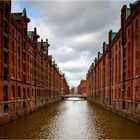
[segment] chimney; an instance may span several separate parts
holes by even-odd
[[[41,49],[43,49],[43,39],[41,39]]]
[[[105,49],[106,45],[106,42],[103,42],[103,52],[104,54],[106,47]]]
[[[100,52],[98,52],[98,61],[100,57]]]
[[[110,30],[109,33],[109,45],[111,43],[112,39],[112,30]]]

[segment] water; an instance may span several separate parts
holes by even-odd
[[[117,139],[140,139],[140,126],[132,122],[103,109],[94,105],[90,103],[85,100],[75,99],[68,99],[68,100],[55,103],[55,104],[49,106],[42,110],[29,115],[0,127],[0,138],[21,139],[21,138],[44,139],[103,139],[110,139],[108,138]]]

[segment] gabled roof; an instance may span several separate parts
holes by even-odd
[[[17,20],[21,18],[22,14],[23,13],[13,13],[11,14],[13,18]]]
[[[27,20],[27,22],[30,22],[30,20],[27,16],[26,11],[26,9],[24,8],[22,13],[11,13],[12,17],[17,20],[21,18],[21,17],[25,17]]]

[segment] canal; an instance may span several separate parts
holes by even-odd
[[[140,138],[140,126],[132,122],[105,110],[90,103],[85,100],[75,99],[66,99],[68,100],[61,101],[53,104],[40,111],[34,113],[0,127],[0,138],[2,138],[7,139],[5,138],[16,139],[26,138],[33,139],[103,139],[110,139],[108,138],[117,139],[136,139]]]

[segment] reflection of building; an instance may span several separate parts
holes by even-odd
[[[11,13],[11,0],[0,1],[0,124],[19,117],[25,114],[35,110],[40,107],[48,103],[48,101],[58,98],[61,94],[61,80],[62,82],[61,75],[57,66],[53,60],[52,62],[52,57],[48,55],[48,46],[49,48],[48,40],[39,42],[38,41],[39,36],[35,27],[33,31],[28,31],[28,24],[30,20],[27,16],[25,8],[22,13]],[[65,86],[66,82],[62,85],[68,88],[68,84]]]
[[[87,74],[88,94],[95,102],[104,106],[108,108],[112,108],[124,116],[127,116],[136,120],[140,120],[140,56],[140,12],[139,14],[140,8],[140,1],[130,4],[130,8],[123,6],[121,13],[121,29],[117,32],[112,32],[112,29],[109,33],[109,44],[103,43],[103,53],[98,52],[98,56],[92,64]]]
[[[87,81],[85,80],[81,80],[81,81],[78,87],[78,94],[80,94],[86,96],[87,96]]]

